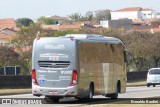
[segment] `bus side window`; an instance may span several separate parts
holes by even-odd
[[[127,60],[126,51],[123,51],[124,55],[124,61],[126,64]]]

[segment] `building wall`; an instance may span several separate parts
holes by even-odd
[[[140,14],[142,19],[146,19],[157,18],[157,13],[154,11],[141,11]]]
[[[130,11],[128,12],[111,12],[111,19],[113,20],[118,19],[122,19],[126,18],[131,19],[146,19],[157,18],[157,15],[156,11],[133,11],[135,12]],[[151,14],[152,12],[152,16]]]
[[[111,18],[112,20],[121,19],[127,18],[130,19],[138,19],[138,12],[134,11],[135,12],[111,12]]]
[[[105,21],[100,21],[100,26],[107,28],[109,28],[108,20],[103,20]]]
[[[160,18],[160,12],[157,12],[156,14],[157,18]]]
[[[6,39],[0,39],[0,46],[5,46],[6,43],[7,45],[10,41]]]
[[[110,20],[104,21],[100,21],[100,25],[106,28],[119,29],[124,28],[122,29],[128,30],[132,29],[132,20],[130,19],[121,19],[119,20]]]
[[[65,21],[66,20],[55,20],[56,24],[63,24]]]

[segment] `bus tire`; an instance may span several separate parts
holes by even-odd
[[[58,103],[60,98],[51,97],[49,96],[45,96],[45,99],[43,99],[47,102],[51,102]]]
[[[111,95],[111,99],[117,99],[118,98],[118,94],[120,91],[120,82],[118,81],[116,88],[115,93]]]
[[[115,93],[111,95],[111,99],[117,99],[118,97],[118,92],[115,92]]]
[[[90,85],[88,96],[86,98],[87,103],[88,102],[92,101],[94,94],[94,86],[92,82]]]

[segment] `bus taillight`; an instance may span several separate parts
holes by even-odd
[[[73,70],[71,84],[70,82],[70,86],[73,86],[77,84],[77,71],[75,70]]]
[[[39,85],[36,78],[36,70],[34,69],[32,69],[32,81],[34,85]]]

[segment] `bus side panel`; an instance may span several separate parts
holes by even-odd
[[[78,86],[79,91],[78,89],[79,94],[78,92],[79,97],[85,97],[86,96],[89,89],[88,86],[89,88],[88,83],[89,85],[89,80],[88,75],[86,71],[86,66],[88,66],[83,63],[80,63],[80,72]]]
[[[89,88],[90,82],[93,82],[94,84],[94,90],[96,95],[101,94],[112,93],[116,90],[113,90],[113,71],[114,71],[113,67],[113,63],[109,63],[112,58],[113,61],[113,55],[110,51],[112,50],[107,51],[110,46],[105,44],[106,43],[85,43],[87,42],[79,44],[79,54],[80,68],[80,72],[79,89],[86,91],[84,92],[85,94],[88,92]],[[105,66],[105,64],[108,64],[108,66]],[[82,92],[81,95],[83,94]]]
[[[112,93],[115,93],[117,85],[118,80],[120,80],[121,84],[121,92],[125,92],[126,76],[124,64],[124,59],[122,55],[122,48],[117,45],[119,44],[112,44],[101,42],[103,43],[93,42],[82,42],[84,43],[80,43],[78,47],[79,48],[79,52],[80,74],[79,89],[83,90],[84,91],[80,94],[87,94],[87,93],[89,89],[90,82],[94,82],[94,90],[96,95],[100,95]]]
[[[109,93],[113,93],[114,91],[114,86],[113,88],[114,84],[113,86],[114,82],[113,78],[114,80],[113,74],[114,70],[113,65],[115,64],[111,63],[103,63],[102,66],[103,66],[103,70],[104,82],[104,86],[105,94]]]
[[[79,81],[78,85],[79,89],[78,93],[79,91],[79,97],[86,97],[88,95],[89,89],[90,80],[93,81],[97,80],[94,78],[96,77],[92,77],[92,79],[91,79],[88,77],[93,74],[90,74],[90,71],[94,70],[91,68],[95,67],[94,66],[88,62],[87,63],[86,56],[87,56],[90,54],[85,50],[88,49],[88,46],[85,45],[87,44],[81,43],[78,44],[79,60],[79,66],[80,70]],[[94,71],[92,72],[94,75]]]

